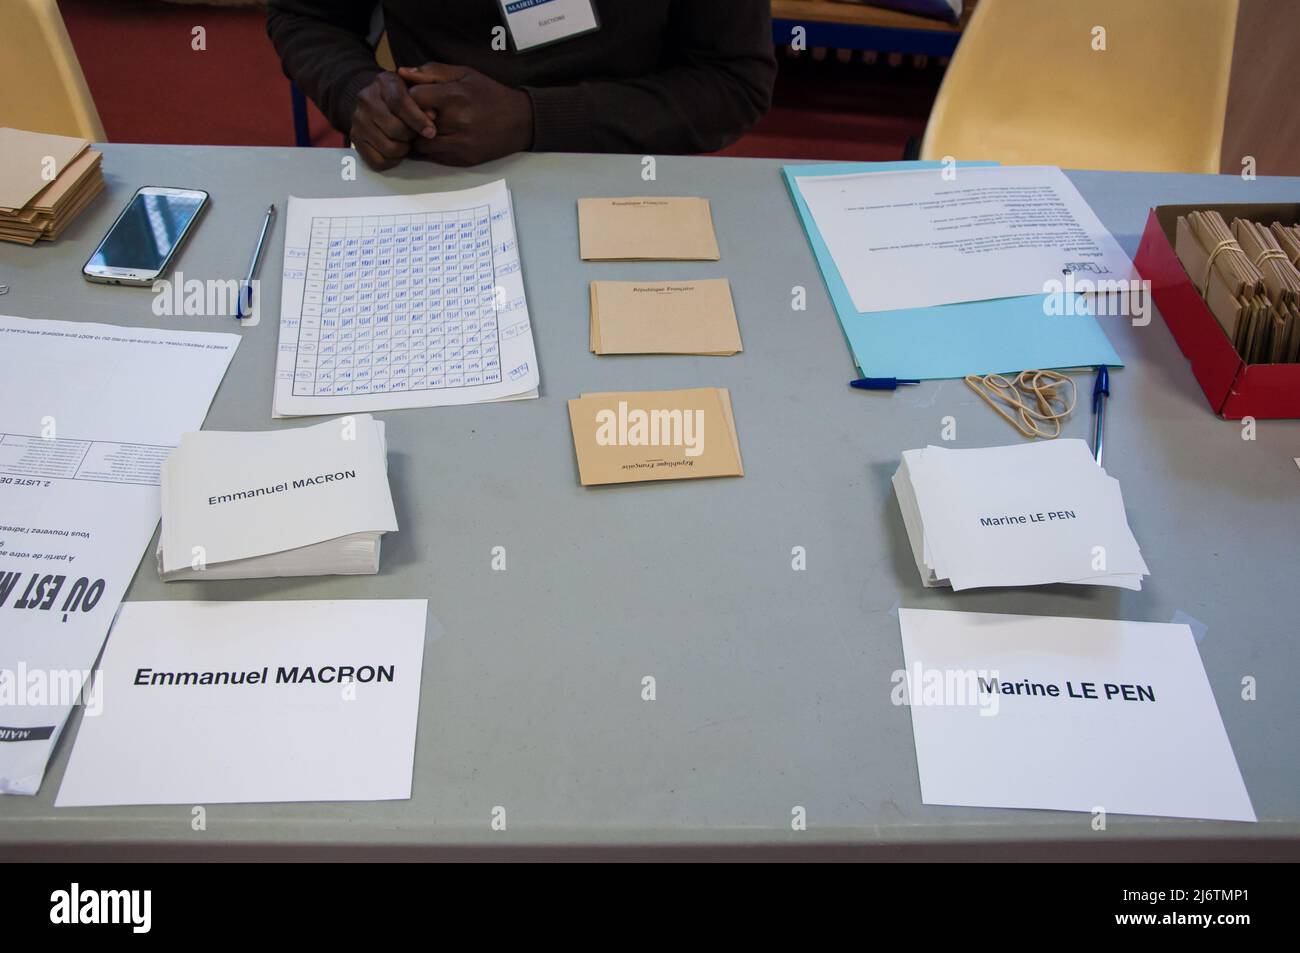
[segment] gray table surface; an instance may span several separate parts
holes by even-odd
[[[231,331],[218,318],[155,318],[149,290],[87,284],[78,269],[122,205],[141,184],[206,188],[213,206],[177,264],[188,279],[241,277],[263,209],[289,195],[352,196],[465,188],[505,176],[512,189],[542,383],[539,401],[385,412],[400,533],[386,538],[379,576],[163,584],[145,559],[126,599],[428,598],[430,607],[412,799],[403,802],[207,806],[207,830],[193,831],[191,806],[53,809],[79,716],[75,714],[36,798],[0,798],[0,850],[11,857],[152,856],[402,856],[504,849],[563,853],[672,845],[710,857],[716,847],[893,857],[1297,856],[1300,833],[1296,593],[1300,421],[1259,421],[1256,440],[1243,441],[1241,424],[1216,419],[1160,317],[1143,329],[1112,318],[1105,327],[1127,366],[1113,375],[1105,463],[1124,488],[1129,517],[1152,573],[1143,592],[1067,586],[955,594],[921,587],[889,481],[903,450],[939,441],[943,417],[955,417],[960,447],[1013,443],[1021,439],[958,381],[932,382],[891,396],[850,390],[854,367],[775,160],[660,157],[655,182],[642,181],[640,156],[522,155],[463,172],[420,163],[344,181],[342,151],[106,145],[107,192],[56,244],[0,247],[0,311],[19,316]],[[1085,814],[922,805],[908,709],[890,704],[891,674],[902,666],[898,606],[1194,623],[1202,657],[1260,823],[1256,825],[1113,816],[1099,833]],[[744,478],[585,489],[578,484],[565,401],[583,391],[730,387],[746,472]],[[596,357],[587,351],[589,279],[730,278],[745,348],[737,357]],[[583,263],[577,256],[576,197],[631,194],[695,194],[710,198],[723,259],[716,263]],[[1071,178],[1130,255],[1155,203],[1300,200],[1300,179],[1073,172]],[[205,427],[247,431],[303,424],[270,419],[284,224],[266,249],[263,322],[247,329]],[[1086,407],[1066,425],[1067,436],[1090,435]],[[807,311],[791,310],[792,286],[807,288]],[[492,547],[506,547],[507,571],[491,571]],[[1242,677],[1258,679],[1258,700],[1242,700]],[[806,548],[807,571],[791,570],[793,546]],[[807,831],[791,830],[793,807],[807,809]],[[645,675],[657,679],[657,700],[640,698]],[[491,829],[494,807],[506,807],[507,830]]]

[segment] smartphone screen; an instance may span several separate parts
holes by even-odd
[[[161,268],[201,208],[204,196],[195,194],[164,194],[139,192],[89,260],[88,266],[154,271]]]

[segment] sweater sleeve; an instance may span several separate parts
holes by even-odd
[[[358,93],[381,72],[368,41],[373,0],[270,0],[267,24],[268,33],[280,57],[285,75],[316,103],[335,128],[347,135]]]
[[[648,75],[617,80],[591,80],[565,86],[525,86],[534,107],[534,151],[681,153],[715,151],[734,141],[769,109],[776,68],[771,27],[770,0],[675,0],[665,41],[665,67]]]

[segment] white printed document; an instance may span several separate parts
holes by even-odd
[[[290,197],[287,214],[280,325],[273,417],[286,417],[461,404],[537,397],[539,374],[525,295],[511,199],[503,179],[491,184],[455,192],[356,198],[309,199]]]
[[[99,653],[114,614],[159,521],[159,466],[183,433],[199,429],[240,339],[236,334],[154,330],[98,324],[0,317],[0,373],[5,397],[0,406],[0,793],[36,794],[51,751]]]
[[[905,671],[895,684],[910,707],[922,797],[925,804],[1064,810],[1254,822],[1256,817],[1190,628],[1186,625],[910,609],[899,609]]]
[[[1135,275],[1131,262],[1067,177],[1056,167],[963,167],[827,176],[796,176],[798,187],[811,212],[858,312],[877,312],[1045,293],[1052,281],[1065,288],[1067,274],[1074,276],[1072,287],[1089,288],[1082,282],[1126,282]]]
[[[365,413],[300,428],[261,432],[202,432],[186,434],[162,467],[162,525],[158,553],[159,574],[164,580],[249,578],[275,576],[377,573],[381,536],[398,529],[389,485],[383,423]]]
[[[122,607],[102,659],[97,690],[104,699],[101,714],[83,716],[55,806],[390,800],[410,798],[427,609],[427,600],[346,600],[342,601],[179,602],[128,603]]]
[[[926,586],[950,585],[954,590],[1063,583],[1114,586],[1138,591],[1148,570],[1129,525],[1118,481],[1097,466],[1087,444],[1077,439],[1064,438],[1017,445],[966,449],[935,447],[907,451],[892,481],[918,569]]]

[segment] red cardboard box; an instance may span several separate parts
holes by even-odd
[[[1177,218],[1196,210],[1218,210],[1229,224],[1238,217],[1269,224],[1275,221],[1290,225],[1300,220],[1300,204],[1199,204],[1158,206],[1151,210],[1134,263],[1141,277],[1151,283],[1151,297],[1190,365],[1214,412],[1225,419],[1256,418],[1300,418],[1300,364],[1245,364],[1183,267],[1174,250]]]

